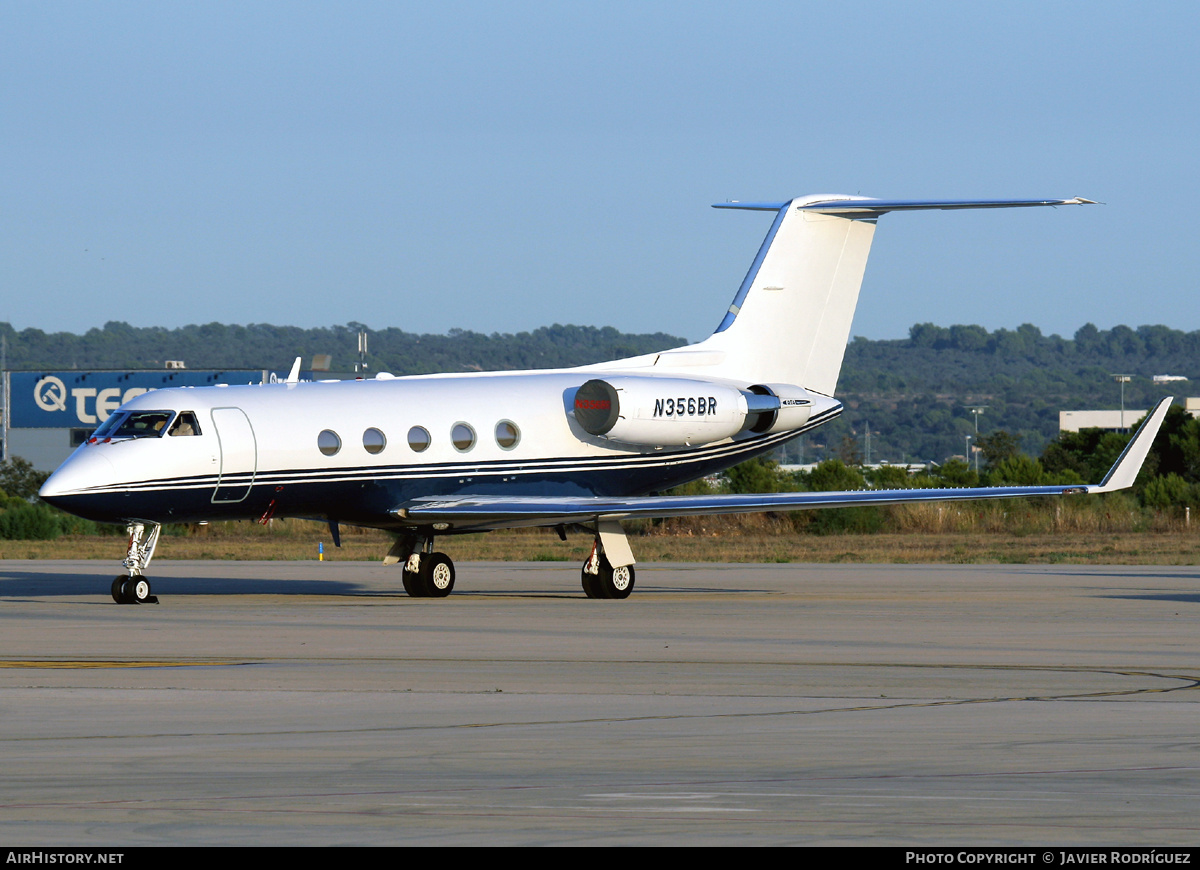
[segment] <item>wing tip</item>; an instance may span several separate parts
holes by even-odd
[[[1100,484],[1087,488],[1090,493],[1104,493],[1132,487],[1156,438],[1174,397],[1168,396],[1159,401],[1130,441]]]

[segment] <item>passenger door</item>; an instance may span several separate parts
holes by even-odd
[[[217,483],[212,499],[212,503],[235,503],[243,501],[247,497],[256,475],[257,457],[256,443],[253,429],[247,416],[240,408],[227,407],[212,409],[212,417],[219,444],[219,470]]]

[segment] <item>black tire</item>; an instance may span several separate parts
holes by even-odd
[[[402,581],[405,592],[411,597],[427,597],[424,583],[418,573],[410,572],[406,566],[402,572]]]
[[[452,560],[443,553],[433,553],[422,557],[421,562],[420,578],[424,586],[425,594],[430,597],[447,597],[453,589],[455,580],[455,573]]]
[[[583,588],[588,598],[618,600],[628,598],[634,588],[635,572],[632,565],[614,569],[603,554],[599,557],[598,574],[590,574],[587,569],[589,563],[585,562],[581,574]]]
[[[587,598],[592,599],[602,598],[597,575],[588,572],[590,559],[583,564],[581,571],[581,581],[583,590]]]
[[[153,596],[149,580],[143,576],[131,576],[125,586],[125,593],[128,597],[129,603],[138,604],[142,604],[149,603]]]
[[[120,604],[126,603],[123,596],[122,589],[123,583],[129,579],[129,575],[119,575],[112,581],[111,588],[111,594],[115,603]]]
[[[603,598],[620,600],[628,598],[633,590],[635,582],[635,572],[632,565],[622,567],[614,569],[606,560],[602,560],[600,572],[598,576],[598,582]]]
[[[147,578],[140,576],[133,575],[120,578],[120,604],[141,604],[153,601],[150,584]]]

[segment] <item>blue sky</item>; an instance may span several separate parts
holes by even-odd
[[[313,3],[59,3],[1,1],[0,13],[0,322],[79,332],[115,319],[141,326],[252,322],[316,326],[351,322],[423,332],[512,332],[560,322],[702,338],[716,327],[769,225],[770,215],[712,211],[710,203],[838,191],[893,198],[1090,197],[1107,205],[1074,209],[889,215],[881,218],[853,332],[872,338],[901,338],[914,322],[978,323],[992,329],[1028,323],[1069,336],[1084,322],[1200,328],[1195,292],[1200,13],[1189,3]]]

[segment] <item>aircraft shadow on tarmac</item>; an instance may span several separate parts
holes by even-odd
[[[1114,599],[1124,599],[1146,601],[1168,601],[1188,603],[1200,603],[1200,592],[1194,593],[1159,593],[1148,592],[1144,593],[1109,594],[1095,597]]]
[[[154,593],[169,601],[170,596],[199,595],[266,595],[377,598],[407,597],[397,577],[394,589],[330,578],[316,579],[245,577],[189,577],[157,576],[153,578]],[[112,604],[108,589],[113,576],[94,572],[37,572],[0,570],[0,601],[27,598],[61,598],[95,595]],[[457,599],[506,598],[587,599],[578,584],[565,583],[559,589],[531,588],[518,581],[510,587],[482,589],[458,588],[446,601]],[[683,586],[643,586],[634,594],[643,597],[669,595],[737,596],[771,594],[779,590],[766,589]]]
[[[249,595],[279,594],[286,595],[386,595],[388,590],[366,590],[358,584],[328,579],[312,580],[223,577],[219,578],[206,577],[190,578],[155,576],[153,580],[155,594],[170,595],[238,594]],[[9,571],[0,571],[0,598],[7,599],[26,597],[76,597],[82,595],[99,595],[112,604],[108,589],[113,577],[108,575]],[[399,595],[405,594],[397,583]]]
[[[1137,571],[1127,571],[1114,570],[1105,568],[1102,576],[1106,578],[1128,578],[1132,580],[1143,581],[1150,579],[1167,579],[1171,580],[1192,579],[1200,582],[1200,569],[1190,573],[1186,571],[1167,572]],[[1047,576],[1079,577],[1085,574],[1088,566],[1080,566],[1080,570],[1066,570],[1046,571],[1038,572]],[[1183,566],[1189,568],[1192,566]]]

